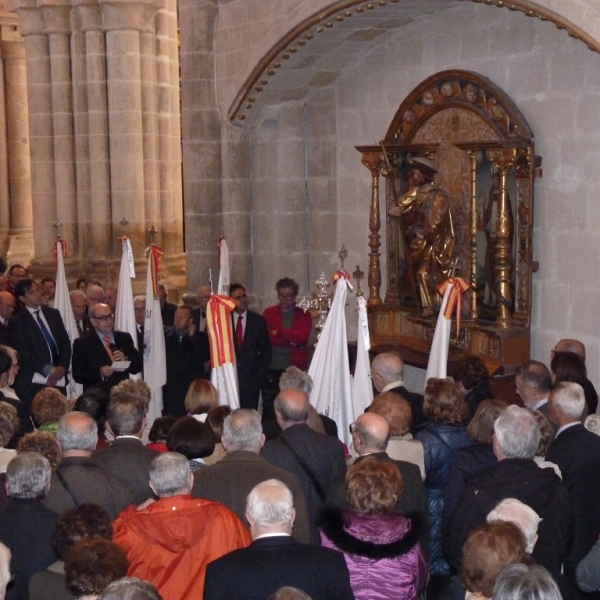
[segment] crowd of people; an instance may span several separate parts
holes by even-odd
[[[495,397],[485,363],[467,355],[456,364],[452,379],[428,379],[422,394],[405,388],[403,359],[397,351],[377,354],[371,363],[374,401],[350,426],[351,444],[347,448],[339,439],[336,423],[310,406],[312,381],[307,372],[312,318],[296,307],[297,284],[287,277],[276,282],[278,303],[260,314],[250,311],[245,287],[232,283],[229,295],[237,303],[232,318],[242,408],[219,406],[217,391],[209,381],[210,359],[205,320],[210,286],[199,286],[197,308],[169,303],[165,286],[159,288],[168,362],[163,415],[147,427],[150,388],[128,377],[143,370],[145,297],[134,297],[138,339],[113,329],[117,290],[82,278],[70,295],[79,335],[72,345],[53,301],[53,280],[34,282],[18,264],[8,270],[0,304],[0,598],[41,600],[88,599],[325,600],[414,599],[442,600],[583,599],[600,591],[600,442],[595,388],[586,375],[584,345],[576,340],[560,340],[548,364],[532,360],[516,369],[515,388],[518,399]],[[73,378],[85,388],[78,398],[67,398],[63,391],[71,360]]]

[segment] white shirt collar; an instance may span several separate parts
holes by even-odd
[[[402,379],[398,379],[398,380],[392,382],[388,384],[382,389],[381,393],[387,392],[388,391],[397,387],[404,387],[404,383]]]
[[[282,532],[277,532],[275,533],[266,533],[256,537],[253,541],[255,541],[259,539],[275,537],[280,537],[282,536],[291,537],[291,534],[286,533]]]

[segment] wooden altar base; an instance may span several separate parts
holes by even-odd
[[[530,360],[530,330],[528,326],[516,323],[509,327],[502,327],[491,321],[469,320],[461,320],[461,329],[457,339],[454,321],[451,336],[448,365],[448,374],[453,375],[452,366],[465,354],[476,355],[484,362],[491,375],[503,367],[506,372]],[[399,305],[382,304],[368,307],[369,329],[373,354],[396,349],[400,352],[406,364],[425,369],[427,366],[437,318],[426,319],[419,316],[413,307],[406,307]]]

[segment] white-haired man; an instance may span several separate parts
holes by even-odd
[[[489,512],[504,498],[515,498],[531,507],[542,519],[539,528],[539,541],[532,552],[534,560],[548,569],[555,578],[561,578],[561,567],[571,543],[571,510],[567,491],[553,469],[540,469],[533,460],[541,438],[540,426],[530,410],[513,405],[504,409],[494,424],[493,448],[498,461],[496,465],[473,477],[463,494],[445,531],[444,542],[444,551],[447,558],[454,567],[459,568],[463,545],[472,529],[484,522]]]
[[[0,542],[0,600],[4,600],[6,597],[6,589],[11,577],[10,569],[11,553],[7,546]]]
[[[231,509],[241,520],[245,522],[246,499],[249,493],[258,483],[270,479],[279,479],[289,487],[293,494],[296,517],[294,525],[293,536],[302,543],[308,543],[310,536],[310,532],[305,497],[297,477],[285,470],[271,465],[260,453],[265,440],[261,424],[261,417],[257,411],[250,409],[237,409],[225,418],[223,427],[222,444],[227,454],[224,458],[213,465],[197,470],[194,474],[193,496],[215,501]]]
[[[91,457],[98,441],[97,424],[90,416],[82,412],[73,411],[66,414],[58,421],[57,439],[63,457],[52,477],[50,490],[46,499],[46,505],[60,515],[66,510],[87,502],[92,502],[99,505],[106,510],[111,519],[115,518],[124,508],[134,501],[134,491],[126,481],[114,475],[93,462]]]
[[[500,521],[510,522],[518,526],[524,536],[526,544],[526,552],[531,554],[538,539],[538,527],[541,520],[538,514],[529,506],[514,498],[506,498],[499,503],[487,516],[487,522]]]
[[[28,590],[29,580],[33,574],[46,568],[56,561],[51,539],[59,515],[43,505],[43,500],[50,486],[51,468],[47,459],[39,454],[32,452],[22,452],[12,459],[7,468],[7,492],[11,500],[8,506],[0,512],[0,541],[8,547],[12,554],[11,568],[15,578],[15,584],[9,594],[10,598],[20,599],[29,597]]]
[[[568,491],[572,509],[574,539],[571,551],[565,560],[564,574],[568,582],[576,589],[575,569],[578,563],[592,548],[600,535],[600,512],[597,507],[600,496],[600,437],[586,429],[580,422],[586,405],[584,391],[580,384],[569,382],[560,382],[551,393],[549,401],[549,410],[550,418],[558,428],[556,436],[547,453],[547,460],[554,462],[560,467],[564,484]]]
[[[305,592],[314,600],[349,600],[354,598],[350,585],[348,569],[342,553],[318,546],[300,544],[290,536],[295,516],[292,494],[285,484],[277,480],[267,480],[254,487],[248,496],[246,507],[246,515],[251,528],[253,542],[249,547],[232,552],[208,565],[207,570],[204,600],[263,600],[284,586],[293,586]]]
[[[151,582],[165,599],[173,598],[203,598],[205,570],[208,563],[233,550],[247,546],[251,540],[248,531],[233,512],[218,503],[190,497],[193,480],[188,461],[182,454],[166,452],[154,459],[150,467],[150,487],[160,500],[154,502],[150,500],[138,507],[130,506],[115,519],[113,541],[124,549],[131,564],[128,575]]]

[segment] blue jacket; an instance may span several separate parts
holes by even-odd
[[[425,480],[430,522],[429,549],[430,559],[430,574],[449,575],[449,567],[443,557],[442,546],[442,518],[444,506],[444,489],[448,479],[453,461],[457,450],[472,443],[466,432],[467,425],[446,425],[430,422],[415,437],[424,445],[426,480]]]

